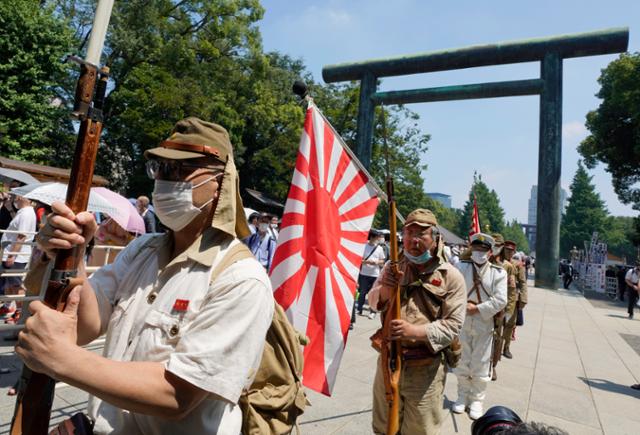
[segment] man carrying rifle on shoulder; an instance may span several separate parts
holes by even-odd
[[[145,235],[130,243],[113,264],[105,266],[87,279],[82,263],[78,275],[85,280],[69,294],[64,312],[54,311],[40,302],[30,303],[31,316],[20,336],[16,351],[29,368],[91,393],[88,409],[96,434],[169,434],[240,433],[242,416],[237,403],[243,389],[249,385],[259,365],[274,306],[269,280],[264,270],[238,240],[249,234],[238,189],[238,179],[228,134],[221,126],[194,118],[188,118],[177,123],[170,138],[146,152],[148,173],[155,181],[153,203],[158,218],[170,231],[165,234]],[[54,212],[36,238],[47,257],[52,258],[58,249],[84,248],[94,235],[97,225],[89,213],[74,214],[63,203],[53,203]],[[103,357],[81,347],[106,332]]]
[[[394,274],[390,263],[386,264],[374,285],[369,298],[370,304],[383,312],[383,317],[389,314],[387,310],[395,287],[399,284],[401,293],[401,319],[391,320],[390,340],[400,340],[402,352],[402,372],[400,376],[400,434],[439,434],[442,419],[443,394],[446,372],[444,351],[457,337],[464,321],[466,296],[464,281],[458,270],[446,261],[443,252],[444,245],[438,231],[436,218],[430,210],[418,209],[408,215],[403,231],[403,254],[398,263],[399,274]],[[373,432],[381,435],[387,432],[388,406],[385,396],[385,387],[383,363],[379,357],[373,388]]]
[[[462,413],[469,408],[469,417],[475,420],[483,415],[483,404],[487,383],[491,380],[493,350],[500,338],[495,329],[503,320],[501,316],[495,317],[505,308],[507,301],[507,274],[501,266],[492,264],[489,259],[495,241],[491,236],[481,233],[476,233],[471,238],[471,259],[459,262],[457,266],[465,279],[467,296],[466,317],[460,337],[462,344],[462,358],[458,366],[454,371],[458,380],[458,398],[451,408],[454,413]]]
[[[515,252],[516,244],[511,241],[505,241],[503,236],[499,233],[493,233],[494,245],[490,261],[494,264],[502,267],[507,274],[507,304],[502,314],[502,320],[499,324],[496,331],[497,335],[494,345],[492,361],[493,366],[492,377],[492,381],[497,380],[497,374],[496,367],[503,354],[503,346],[506,350],[503,355],[509,359],[513,357],[509,350],[509,345],[513,328],[511,326],[515,327],[517,312],[516,308],[517,302],[517,268],[511,261],[512,257]],[[506,338],[508,334],[509,342],[507,343]]]

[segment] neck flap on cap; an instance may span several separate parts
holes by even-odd
[[[242,200],[240,196],[239,176],[235,166],[232,154],[227,157],[218,201],[212,222],[213,227],[240,239],[244,239],[250,235],[250,231],[245,216]]]

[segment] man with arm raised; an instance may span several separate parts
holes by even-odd
[[[155,181],[153,201],[158,218],[171,231],[162,235],[146,235],[130,243],[113,264],[106,266],[87,279],[82,264],[79,273],[85,282],[70,293],[65,312],[56,312],[38,301],[30,305],[31,315],[15,349],[30,368],[91,393],[88,409],[96,434],[240,433],[242,417],[237,402],[243,389],[249,385],[260,363],[266,333],[271,323],[273,304],[271,287],[264,269],[252,258],[244,258],[232,264],[211,283],[211,275],[216,266],[249,234],[238,190],[238,179],[228,134],[221,126],[194,118],[187,118],[177,123],[171,136],[157,147],[146,151],[148,173]],[[83,248],[95,234],[96,224],[89,213],[74,214],[63,203],[53,203],[54,212],[36,239],[48,258],[54,257],[56,249]],[[80,347],[106,332],[103,357]]]

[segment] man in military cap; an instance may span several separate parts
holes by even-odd
[[[91,393],[88,409],[96,434],[219,433],[240,433],[242,416],[237,403],[243,389],[249,386],[259,365],[274,306],[271,287],[265,271],[238,240],[249,234],[238,189],[239,183],[228,134],[221,126],[194,118],[187,118],[177,123],[170,137],[155,148],[146,151],[148,175],[155,180],[153,203],[158,218],[170,231],[163,235],[145,235],[131,242],[113,263],[97,271],[88,280],[82,263],[79,275],[85,282],[70,293],[65,311],[57,312],[38,302],[31,302],[31,314],[15,350],[30,368]],[[53,257],[57,249],[84,248],[94,235],[96,224],[90,213],[75,214],[60,202],[52,204],[53,214],[36,238],[45,253],[44,263]],[[80,347],[106,332],[103,357]],[[224,265],[225,273],[218,272]]]
[[[391,321],[390,340],[400,340],[402,345],[403,361],[400,379],[400,434],[438,434],[443,418],[443,395],[446,372],[443,350],[448,347],[458,335],[463,324],[466,298],[464,281],[458,270],[446,261],[443,252],[443,241],[437,229],[437,221],[431,210],[417,209],[408,215],[403,230],[403,256],[399,261],[399,271],[396,275],[388,262],[370,292],[369,303],[383,312],[384,317],[394,288],[399,283],[401,291],[401,319]],[[373,389],[373,430],[377,435],[386,433],[388,405],[386,400],[382,364],[379,358]]]
[[[465,280],[467,296],[466,317],[460,337],[462,345],[462,358],[458,366],[454,371],[458,380],[458,398],[451,408],[454,413],[463,413],[468,406],[470,418],[476,419],[483,415],[483,404],[487,383],[491,379],[492,365],[492,346],[494,342],[494,317],[505,308],[507,300],[507,274],[501,266],[491,263],[489,259],[495,240],[490,236],[479,232],[471,237],[471,259],[459,262],[457,266]]]
[[[507,285],[508,291],[508,300],[504,315],[504,324],[502,334],[503,348],[502,355],[509,359],[513,358],[509,348],[517,316],[517,310],[518,292],[517,288],[518,280],[518,268],[512,260],[514,254],[517,246],[515,242],[508,240],[504,242],[501,255],[502,263],[508,275],[508,281]]]
[[[525,256],[523,252],[517,253],[512,257],[512,262],[516,267],[517,272],[516,279],[516,294],[517,298],[516,309],[516,315],[514,319],[512,319],[513,324],[511,336],[507,339],[505,339],[503,355],[508,358],[513,357],[509,349],[510,342],[515,339],[516,321],[517,323],[518,312],[524,309],[528,301],[527,271],[526,270]]]
[[[510,241],[507,245],[502,234],[495,233],[491,235],[494,239],[494,245],[492,252],[491,261],[495,264],[500,266],[507,272],[507,289],[508,295],[507,300],[507,304],[499,322],[496,326],[497,328],[496,334],[499,338],[494,347],[494,354],[492,359],[492,363],[494,368],[492,372],[492,380],[497,380],[497,372],[495,368],[501,359],[504,339],[505,327],[507,320],[515,313],[516,301],[516,269],[510,261],[511,257],[515,251],[515,243]]]

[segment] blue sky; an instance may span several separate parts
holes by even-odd
[[[473,45],[627,26],[630,31],[629,51],[640,51],[640,37],[637,31],[640,20],[640,0],[579,1],[540,1],[506,0],[442,2],[410,0],[297,0],[262,0],[266,11],[264,19],[259,23],[266,51],[276,50],[302,59],[317,80],[321,80],[322,66],[330,64]],[[420,128],[433,136],[423,159],[430,166],[424,174],[425,190],[451,194],[454,207],[461,207],[467,195],[475,170],[482,174],[483,180],[497,191],[508,218],[526,222],[530,188],[537,180],[539,98],[534,96],[417,104],[408,106],[421,115]],[[568,190],[579,158],[576,147],[587,134],[584,123],[586,113],[597,107],[599,101],[594,95],[599,89],[597,82],[600,72],[617,54],[564,60],[563,109],[562,186]],[[527,63],[384,79],[380,89],[396,90],[469,83],[534,78],[539,77],[539,63]],[[610,177],[602,165],[591,172],[597,189],[613,215],[636,215],[631,207],[621,204],[612,189]]]

